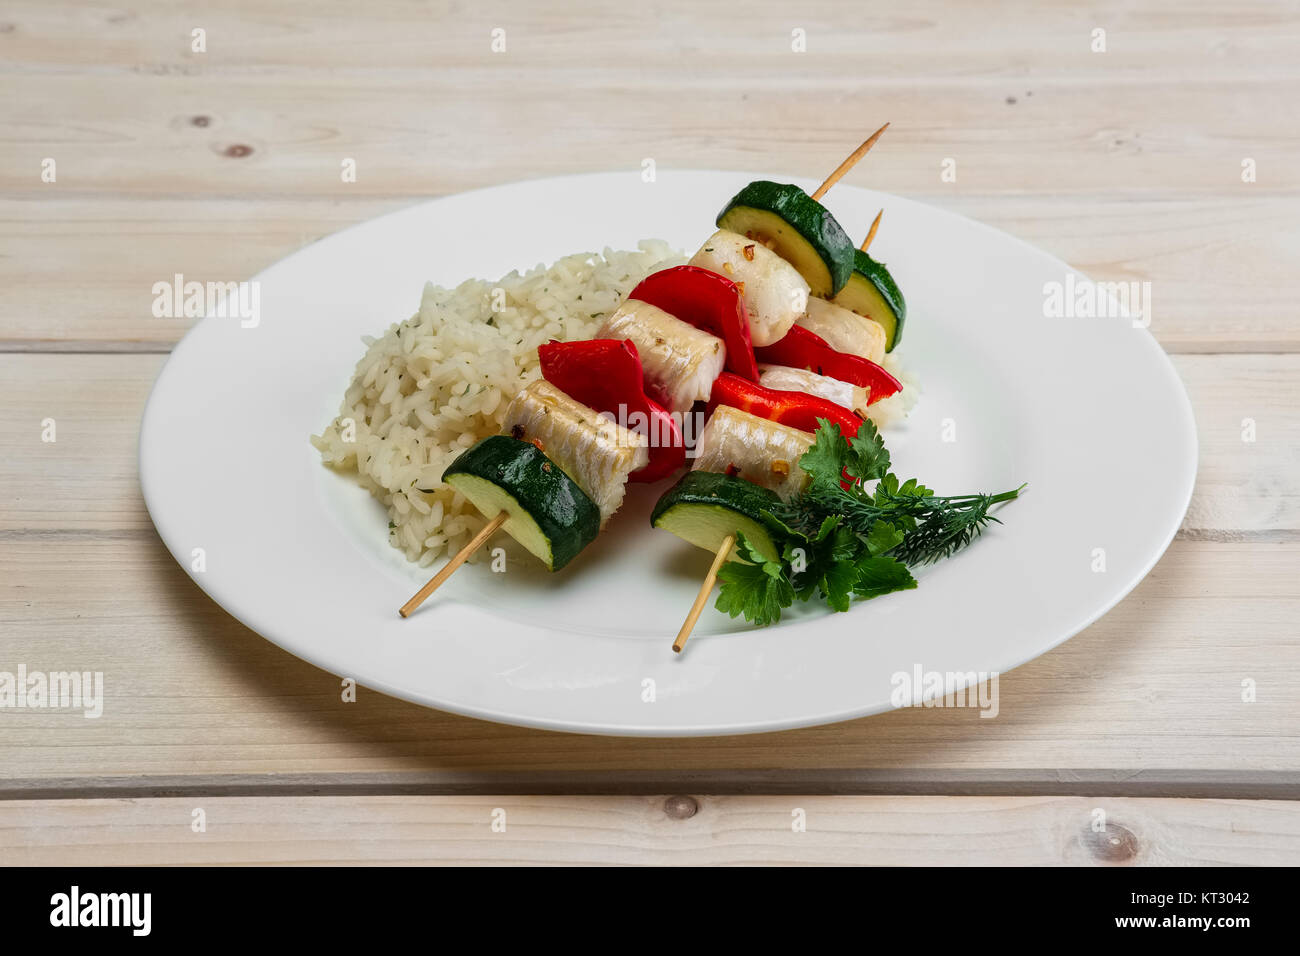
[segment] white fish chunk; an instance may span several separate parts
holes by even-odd
[[[782,338],[806,310],[810,289],[808,284],[795,268],[761,243],[736,233],[720,230],[707,241],[690,261],[690,265],[706,269],[722,275],[741,286],[749,319],[751,342],[756,347],[769,345]]]
[[[692,469],[735,475],[776,492],[783,500],[790,500],[807,486],[810,477],[797,463],[814,442],[813,434],[758,417],[730,406],[719,405],[707,422],[696,447],[697,453]]]
[[[760,374],[759,383],[768,388],[785,391],[795,391],[824,398],[861,416],[866,417],[870,390],[865,388],[808,370],[784,366],[761,364],[757,367]]]
[[[630,339],[638,349],[647,381],[671,412],[686,413],[696,401],[708,399],[715,380],[723,370],[726,358],[725,343],[719,338],[697,328],[646,302],[629,298],[603,323],[595,338]]]
[[[822,338],[837,351],[860,356],[880,365],[885,354],[886,334],[882,326],[873,320],[836,304],[817,297],[809,297],[806,313],[794,323],[805,328]]]
[[[576,401],[544,379],[539,379],[522,390],[508,406],[503,424],[505,433],[519,439],[532,442],[573,480],[599,508],[603,526],[622,504],[629,475],[649,462],[648,438],[619,425],[611,419]]]

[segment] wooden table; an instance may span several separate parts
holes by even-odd
[[[613,4],[314,3],[9,0],[0,18],[0,612],[0,668],[103,670],[110,697],[98,721],[67,711],[0,710],[0,858],[7,862],[138,863],[286,861],[1272,863],[1300,862],[1300,647],[1296,640],[1300,560],[1300,279],[1300,7],[1254,0],[1219,9],[1176,2],[1006,3],[996,15],[950,0],[868,8],[835,3]],[[981,721],[971,709],[909,710],[817,729],[702,740],[605,739],[517,729],[439,713],[366,691],[343,704],[337,678],[289,656],[234,621],[192,584],[161,546],[142,503],[135,470],[138,419],[150,385],[188,321],[152,317],[152,283],[172,277],[240,280],[333,230],[431,196],[548,174],[640,166],[768,169],[814,178],[885,118],[892,130],[850,181],[936,203],[1022,236],[1098,278],[1152,282],[1155,332],[1185,381],[1197,413],[1202,460],[1191,511],[1163,561],[1126,601],[1075,639],[1002,678],[1000,719]],[[1109,481],[1140,483],[1141,471],[1113,461]],[[1092,832],[1094,809],[1104,809],[1111,829]],[[57,442],[42,442],[43,420],[56,420]],[[956,182],[940,179],[944,159],[956,160]],[[341,181],[344,160],[357,162],[356,182]]]

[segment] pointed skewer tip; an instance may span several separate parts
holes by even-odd
[[[503,510],[494,517],[409,600],[397,611],[404,620],[415,610],[463,564],[473,552],[504,524],[509,516],[507,512]]]
[[[727,535],[723,540],[697,595],[696,599],[672,646],[675,653],[681,653],[704,607],[716,581],[717,575],[735,543],[735,535]]]
[[[866,253],[868,249],[875,237],[883,216],[883,209],[881,209],[875,218],[865,239],[860,247],[860,251]]]
[[[818,201],[841,178],[871,149],[891,123],[887,122],[869,137],[842,162],[813,193],[811,198]]]

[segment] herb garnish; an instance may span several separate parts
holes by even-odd
[[[998,494],[940,496],[914,479],[902,481],[890,471],[890,455],[873,422],[864,421],[857,434],[846,441],[837,425],[819,418],[814,444],[798,463],[812,479],[803,495],[763,515],[781,549],[781,561],[769,561],[739,534],[734,552],[750,563],[726,562],[718,573],[721,587],[716,609],[761,626],[779,621],[783,609],[819,595],[836,611],[848,611],[853,597],[867,599],[918,586],[908,567],[941,561],[972,542],[992,522],[1000,521],[989,511],[994,505],[1015,499],[1024,487]]]

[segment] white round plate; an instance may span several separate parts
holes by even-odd
[[[493,278],[580,250],[631,248],[643,237],[663,238],[689,254],[709,235],[722,204],[749,180],[781,176],[699,171],[663,172],[650,184],[635,171],[584,175],[506,185],[431,201],[351,228],[301,250],[260,274],[260,323],[210,316],[198,322],[175,349],[154,387],[141,423],[140,470],[146,504],[165,544],[198,585],[244,624],[304,660],[376,690],[441,709],[502,722],[581,732],[632,735],[701,735],[767,731],[837,721],[890,709],[895,675],[936,672],[967,676],[1006,671],[1063,642],[1103,614],[1132,589],[1162,555],[1184,515],[1195,476],[1196,440],[1191,408],[1175,371],[1148,331],[1129,318],[1045,318],[1044,284],[1083,280],[1061,261],[990,227],[917,202],[839,184],[830,195],[831,208],[851,235],[862,236],[880,207],[886,216],[872,252],[887,262],[908,300],[908,320],[898,355],[922,382],[921,400],[904,426],[885,431],[896,471],[948,494],[1029,487],[1000,513],[1004,522],[954,558],[917,572],[920,588],[861,603],[839,615],[812,604],[797,607],[776,626],[756,630],[707,608],[684,654],[669,649],[711,556],[648,526],[649,508],[666,485],[636,486],[606,534],[555,576],[522,559],[500,575],[483,563],[465,567],[410,620],[395,611],[429,576],[388,546],[385,510],[356,485],[324,468],[308,439],[333,418],[367,335],[414,314],[426,279],[450,287],[469,277]],[[205,571],[193,571],[195,548],[203,548]]]

